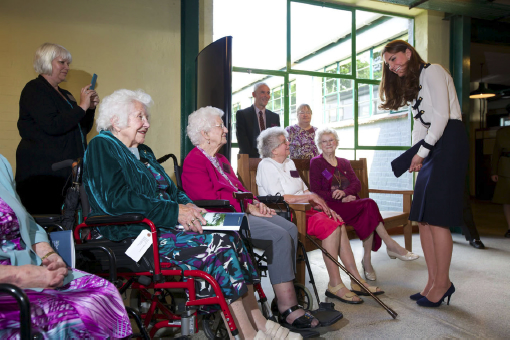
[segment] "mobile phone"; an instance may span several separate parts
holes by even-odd
[[[93,90],[95,89],[95,87],[97,79],[97,74],[94,73],[92,77],[91,84],[90,88],[88,89]]]

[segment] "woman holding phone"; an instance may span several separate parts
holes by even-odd
[[[86,135],[92,129],[96,105],[100,102],[96,92],[90,89],[92,83],[85,86],[80,90],[79,104],[72,94],[58,86],[61,82],[65,81],[72,59],[71,54],[62,46],[50,43],[45,43],[38,48],[35,54],[33,66],[39,76],[27,83],[21,94],[19,105],[20,109],[18,128],[21,138],[16,154],[16,183],[17,191],[23,204],[29,213],[33,214],[42,213],[48,214],[59,213],[63,200],[62,191],[71,172],[70,168],[52,172],[51,164],[67,159],[75,159],[83,156],[86,146]]]

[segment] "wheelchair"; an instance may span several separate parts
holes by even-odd
[[[156,227],[151,221],[139,214],[133,214],[118,216],[99,216],[87,218],[89,207],[81,181],[82,159],[59,162],[65,166],[73,166],[73,183],[79,193],[83,214],[84,222],[79,223],[73,230],[77,250],[81,250],[77,255],[76,268],[108,279],[115,284],[121,294],[126,294],[129,288],[131,292],[129,302],[130,306],[126,308],[130,317],[134,318],[140,330],[140,334],[134,334],[133,337],[151,338],[162,335],[165,329],[171,328],[175,330],[180,329],[180,338],[188,338],[198,331],[198,310],[200,306],[217,305],[224,314],[233,337],[239,338],[238,331],[218,283],[207,273],[197,270],[185,270],[168,263],[160,263]],[[139,261],[135,262],[124,253],[135,239],[128,239],[118,242],[103,239],[92,240],[90,233],[93,227],[113,225],[125,225],[138,223],[146,224],[152,236],[153,244]],[[48,231],[69,229],[63,226],[61,215],[35,215],[36,221]],[[195,285],[197,280],[202,280],[210,284],[216,296],[205,298],[197,298]],[[208,334],[209,338],[214,338],[214,334]],[[224,202],[220,202],[219,206],[224,206]],[[69,210],[78,208],[74,208],[64,207]]]

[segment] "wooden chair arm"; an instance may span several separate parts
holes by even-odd
[[[312,208],[311,204],[307,203],[291,203],[293,204],[289,204],[289,206],[292,210],[296,211],[300,211],[305,212],[312,209]]]
[[[415,191],[411,190],[393,190],[375,189],[368,189],[369,193],[373,193],[392,194],[396,194],[409,195],[413,195]]]

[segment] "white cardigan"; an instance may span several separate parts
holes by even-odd
[[[413,145],[423,139],[433,147],[442,135],[449,119],[453,119],[462,120],[461,111],[452,77],[441,65],[433,64],[422,70],[419,80],[421,89],[419,90],[418,101],[421,98],[420,104],[418,110],[412,108],[413,117],[415,117],[421,112],[421,117],[415,120],[412,135],[412,141]],[[417,154],[423,158],[427,157],[430,151],[422,145]],[[416,105],[416,100],[413,100],[412,106]],[[430,123],[430,127],[423,124],[423,123]]]

